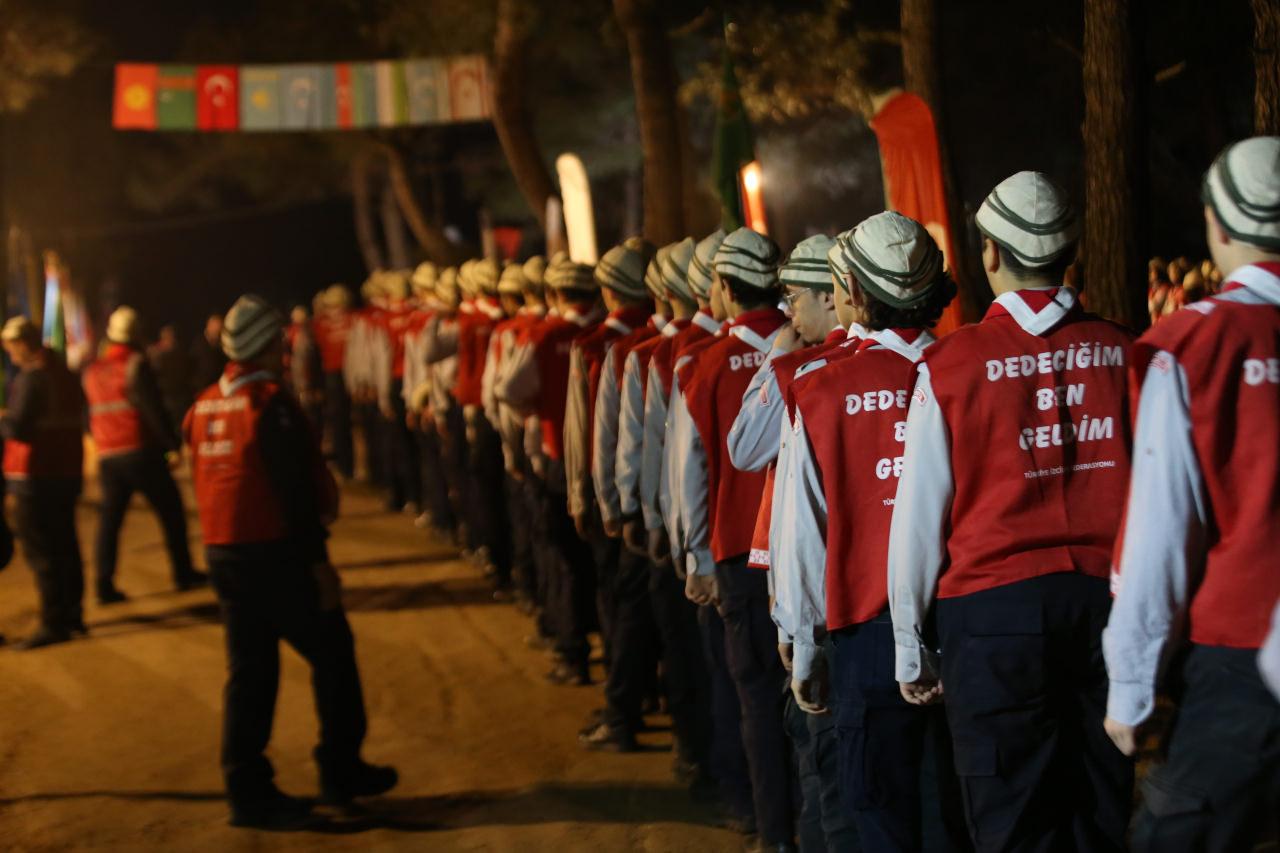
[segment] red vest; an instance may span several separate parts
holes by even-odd
[[[642,395],[647,394],[649,366],[653,361],[656,351],[665,346],[668,350],[675,335],[659,333],[636,346],[631,352],[636,355],[640,365],[640,374]],[[673,327],[678,331],[683,329],[688,321],[680,320],[672,320],[668,322],[668,327]]]
[[[127,345],[111,344],[97,361],[87,367],[84,373],[83,382],[89,410],[90,431],[100,456],[107,456],[139,450],[147,443],[140,413],[127,397],[127,376],[130,363],[141,355]]]
[[[696,345],[706,346],[716,339],[716,334],[691,321],[673,337],[670,347],[662,348],[655,354],[660,378],[663,384],[663,394],[669,398],[672,390],[675,364],[689,350]]]
[[[406,336],[413,328],[415,311],[408,304],[402,304],[394,307],[382,314],[381,319],[382,326],[388,337],[390,347],[392,376],[396,379],[404,379],[404,361]]]
[[[588,388],[587,405],[587,427],[584,446],[588,448],[587,457],[589,463],[593,462],[593,454],[588,451],[592,447],[594,426],[594,408],[605,356],[614,343],[642,327],[652,312],[650,306],[642,305],[615,310],[600,324],[574,342],[574,349],[580,353],[584,369],[587,373]]]
[[[630,354],[641,345],[661,334],[651,319],[646,325],[617,340],[612,346],[613,358],[613,366],[617,387],[621,390],[626,362]]]
[[[1270,615],[1280,597],[1280,564],[1275,555],[1280,536],[1280,308],[1273,304],[1243,304],[1210,299],[1173,314],[1141,337],[1134,349],[1134,389],[1139,389],[1146,369],[1162,369],[1150,356],[1161,350],[1174,354],[1185,373],[1189,392],[1193,442],[1207,498],[1210,525],[1208,547],[1202,579],[1190,602],[1190,638],[1194,643],[1258,649],[1268,633]],[[1257,266],[1272,276],[1280,276],[1280,264],[1268,263]]]
[[[337,373],[343,370],[346,346],[353,324],[353,317],[348,311],[337,313],[325,313],[314,320],[313,327],[321,360],[322,368],[325,373]]]
[[[41,363],[38,369],[46,374],[48,396],[45,409],[37,416],[31,443],[11,439],[4,442],[3,468],[8,480],[36,480],[47,479],[80,480],[83,475],[83,455],[81,393],[78,381],[66,366],[62,356],[46,348],[40,354]]]
[[[728,457],[726,438],[739,410],[747,385],[768,354],[728,332],[680,369],[679,380],[685,402],[707,454],[708,478],[708,519],[711,530],[711,549],[714,560],[721,562],[749,553],[755,520],[765,481],[764,472],[743,472],[733,466]],[[785,316],[774,307],[746,312],[734,320],[732,327],[743,327],[765,339],[786,322]]]
[[[818,358],[847,340],[847,333],[842,329],[836,329],[830,333],[822,343],[801,348],[777,357],[772,364],[780,398],[787,403],[789,418],[793,411],[788,392],[796,372],[803,364]],[[769,532],[771,524],[776,465],[776,459],[765,468],[765,481],[754,527],[748,563],[751,567],[766,570],[770,567]],[[766,388],[761,388],[761,394],[766,393]]]
[[[251,374],[243,365],[231,363],[222,379],[199,395],[184,424],[184,435],[192,451],[194,487],[205,545],[229,545],[273,541],[285,538],[288,532],[278,498],[270,481],[258,442],[258,427],[263,411],[272,400],[284,392],[274,377],[266,373]]]
[[[539,379],[539,392],[537,400],[537,415],[541,426],[543,451],[553,460],[563,460],[563,438],[571,349],[575,338],[592,330],[593,326],[582,327],[556,315],[528,329],[529,340],[535,350]]]
[[[886,569],[890,525],[901,466],[907,412],[915,375],[915,363],[869,339],[844,351],[854,357],[843,356],[795,381],[791,396],[802,417],[827,504],[826,620],[829,631],[864,622],[884,612],[888,606]],[[898,333],[909,342],[916,339],[919,330],[902,330]]]
[[[474,312],[459,314],[458,341],[458,370],[454,394],[458,403],[463,406],[482,406],[482,385],[490,338],[501,317],[496,319],[478,308]],[[486,304],[497,305],[490,299]]]
[[[1077,309],[1039,337],[1028,333],[996,302],[981,323],[960,328],[930,347],[925,356],[936,401],[941,407],[950,436],[954,494],[947,545],[949,564],[939,582],[938,597],[956,597],[1052,573],[1075,572],[1106,579],[1127,485],[1131,439],[1128,397],[1125,392],[1126,363],[1133,336],[1125,329]],[[1037,310],[1050,300],[1053,291],[1020,291],[1021,297]]]

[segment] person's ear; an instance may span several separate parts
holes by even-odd
[[[995,273],[999,271],[1000,267],[1000,255],[997,244],[989,238],[983,237],[983,243],[982,256],[984,268],[988,273]]]
[[[1211,206],[1205,205],[1204,212],[1207,227],[1207,231],[1211,240],[1221,245],[1227,245],[1230,241],[1230,236],[1220,222],[1217,217]]]

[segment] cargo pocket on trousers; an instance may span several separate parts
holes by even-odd
[[[1210,797],[1201,791],[1181,785],[1172,784],[1162,779],[1159,770],[1151,772],[1141,785],[1145,808],[1156,818],[1169,818],[1206,813],[1210,811]]]
[[[865,724],[866,707],[845,708],[837,723],[837,741],[840,751],[837,781],[845,810],[863,810],[872,808],[873,802],[870,787],[874,782],[869,766],[867,735]]]
[[[956,698],[973,713],[1001,712],[1033,705],[1042,699],[1046,686],[1044,659],[1045,645],[1042,614],[1038,604],[994,603],[987,607],[970,609],[965,615],[964,626],[966,642],[953,663],[960,677],[955,690]]]
[[[976,838],[989,817],[993,806],[999,808],[999,802],[993,799],[989,780],[995,779],[999,772],[999,756],[997,744],[994,740],[983,738],[953,739],[953,752],[957,777],[962,795],[962,804],[966,822],[972,835]]]

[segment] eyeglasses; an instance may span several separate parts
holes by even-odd
[[[788,306],[793,307],[800,298],[809,292],[808,290],[798,290],[794,291],[783,292],[782,299]]]

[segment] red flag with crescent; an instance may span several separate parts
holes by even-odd
[[[200,130],[213,131],[230,131],[238,129],[239,117],[238,67],[233,65],[202,65],[197,68],[197,126]]]
[[[337,127],[350,129],[353,125],[353,99],[351,66],[347,63],[339,63],[334,66],[334,78]]]

